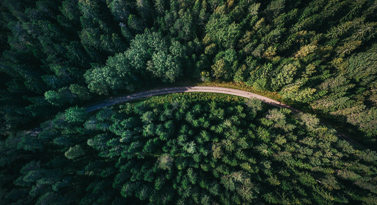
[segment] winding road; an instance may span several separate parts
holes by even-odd
[[[188,92],[198,92],[217,93],[226,94],[243,97],[248,98],[256,98],[260,100],[265,103],[280,107],[284,107],[289,109],[296,113],[301,112],[289,106],[267,97],[246,91],[234,89],[219,87],[195,86],[190,87],[178,87],[159,89],[132,94],[115,98],[111,98],[94,105],[87,107],[87,112],[91,112],[105,107],[110,106],[121,103],[149,97],[159,95]]]
[[[301,111],[295,109],[285,104],[279,102],[270,98],[253,93],[246,91],[228,88],[219,87],[199,86],[192,86],[190,87],[180,87],[166,88],[147,91],[137,93],[123,96],[114,98],[110,98],[99,103],[90,106],[86,108],[86,112],[91,112],[110,106],[139,99],[144,98],[160,95],[176,93],[191,92],[198,92],[217,93],[226,94],[248,98],[255,98],[260,100],[265,103],[278,107],[286,108],[292,110],[293,113],[300,113]],[[344,134],[340,132],[337,132],[337,136],[346,140],[352,143],[361,147],[367,148]]]

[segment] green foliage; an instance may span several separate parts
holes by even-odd
[[[88,84],[88,88],[93,92],[100,94],[100,95],[107,94],[111,91],[115,92],[121,90],[133,91],[137,85],[135,81],[136,81],[134,74],[132,74],[130,65],[126,58],[124,54],[120,53],[115,56],[108,59],[105,67],[99,68],[94,68],[86,72],[84,76]],[[128,77],[127,81],[123,80]]]
[[[48,91],[43,95],[45,95],[45,99],[50,103],[56,106],[62,106],[66,104],[70,104],[74,102],[74,98],[72,94],[68,88],[67,87],[63,87],[65,88],[62,88],[57,91],[53,91],[53,90]]]
[[[152,72],[155,77],[162,78],[163,83],[164,82],[174,82],[176,78],[176,77],[180,75],[180,68],[179,64],[176,59],[175,59],[170,55],[166,55],[165,53],[161,52],[156,52],[152,57],[152,59],[153,65],[148,65],[147,69]]]
[[[66,110],[65,112],[65,116],[66,120],[70,123],[83,122],[87,119],[87,115],[88,115],[85,108],[80,108],[76,106],[77,107],[72,107]]]
[[[236,81],[240,85],[252,86],[254,90],[276,92],[288,102],[335,122],[336,126],[373,148],[376,144],[377,88],[376,47],[377,7],[375,1],[326,1],[322,0],[304,1],[276,0],[270,1],[170,0],[111,0],[49,1],[3,0],[0,6],[0,48],[1,52],[0,79],[0,163],[1,167],[0,200],[6,204],[169,204],[178,202],[184,204],[234,204],[271,203],[294,204],[374,204],[376,200],[375,171],[375,150],[361,150],[336,137],[333,130],[322,125],[313,114],[300,114],[294,117],[287,110],[267,109],[260,101],[244,99],[221,95],[205,94],[173,95],[151,99],[147,104],[127,105],[121,108],[102,110],[95,116],[88,116],[84,108],[79,108],[98,95],[115,95],[192,79]],[[56,114],[55,118],[43,124],[41,128],[31,129]]]
[[[71,201],[83,203],[106,202],[124,199],[133,203],[142,203],[148,200],[157,204],[170,203],[204,203],[213,202],[252,203],[258,201],[269,203],[315,203],[332,203],[336,201],[346,201],[354,203],[371,199],[357,198],[349,193],[358,193],[362,196],[375,197],[376,187],[373,177],[375,173],[375,151],[357,149],[347,142],[334,136],[334,131],[319,124],[318,119],[308,114],[294,115],[287,109],[268,109],[255,99],[244,100],[240,98],[223,95],[190,93],[158,96],[145,101],[111,108],[106,108],[91,116],[87,116],[84,108],[74,107],[59,115],[52,121],[44,124],[42,132],[38,134],[30,133],[15,136],[7,141],[8,148],[17,147],[19,152],[33,153],[32,162],[20,166],[20,175],[11,179],[15,191],[19,187],[28,190],[23,197],[40,201],[58,200],[59,192],[76,182],[76,189],[71,192],[67,191]],[[37,162],[39,153],[46,152]],[[177,119],[175,112],[182,116]],[[50,149],[50,140],[54,143]],[[8,149],[2,145],[2,149]]]
[[[81,147],[80,145],[77,145],[73,147],[70,147],[68,151],[64,154],[67,158],[72,160],[73,159],[77,158],[83,155],[84,155],[84,151]]]
[[[221,52],[216,55],[215,60],[214,58],[215,63],[212,67],[212,68],[214,72],[214,77],[227,80],[231,80],[233,76],[231,75],[236,69],[237,71],[237,56],[236,52],[232,49],[229,49],[224,52]]]
[[[72,94],[76,95],[79,100],[83,102],[84,101],[90,100],[91,96],[88,89],[85,87],[75,84],[71,84],[69,88]]]
[[[234,48],[235,44],[241,33],[241,29],[240,25],[234,22],[226,15],[213,15],[213,16],[206,25],[205,29],[206,33],[207,33],[205,38],[209,38],[209,42],[212,42],[226,49]],[[207,44],[209,43],[205,42],[203,43]]]
[[[279,90],[284,86],[288,84],[292,83],[295,78],[296,73],[300,65],[298,61],[296,61],[292,63],[294,64],[286,64],[282,67],[280,73],[279,71],[276,77],[271,79],[271,87],[273,91],[275,91]]]
[[[2,108],[4,127],[13,127],[22,124],[21,119],[28,121],[46,118],[41,110],[44,102],[29,99],[36,97],[44,97],[46,101],[57,107],[55,114],[71,105],[83,103],[93,97],[86,89],[96,94],[107,95],[133,91],[148,86],[173,83],[188,78],[199,79],[201,71],[203,80],[209,81],[213,78],[244,83],[260,91],[271,91],[279,93],[283,98],[300,106],[311,106],[333,120],[354,125],[353,131],[361,133],[365,141],[375,142],[373,119],[363,122],[345,117],[350,109],[365,106],[363,112],[367,113],[377,102],[374,90],[377,88],[374,62],[376,50],[375,42],[376,28],[374,2],[365,0],[358,2],[346,1],[338,3],[332,1],[292,2],[284,0],[276,0],[267,2],[257,1],[201,1],[191,0],[176,2],[163,0],[125,1],[116,0],[100,1],[89,0],[74,2],[68,0],[52,2],[47,1],[27,2],[22,0],[18,3],[6,0],[2,6],[1,29],[2,67],[0,67],[2,96],[8,96],[2,101],[6,108]],[[349,88],[338,93],[339,88]],[[339,81],[330,86],[332,80]],[[18,111],[27,108],[26,112]]]

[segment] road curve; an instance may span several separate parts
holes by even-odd
[[[193,86],[191,87],[178,87],[159,89],[142,92],[137,93],[123,96],[106,100],[94,105],[90,106],[86,108],[87,112],[91,112],[105,107],[125,102],[127,102],[143,98],[159,95],[188,92],[200,92],[217,93],[226,94],[248,98],[256,98],[260,100],[265,103],[280,107],[284,107],[289,109],[294,112],[298,113],[299,111],[289,106],[267,97],[246,91],[228,88],[219,87],[197,86]]]
[[[105,100],[101,102],[88,107],[86,109],[87,112],[91,112],[110,106],[117,104],[154,96],[167,94],[189,92],[200,92],[217,93],[226,94],[248,98],[255,98],[260,100],[265,103],[278,107],[286,108],[291,110],[295,113],[300,113],[301,111],[295,109],[285,104],[279,102],[270,98],[256,94],[251,92],[234,89],[221,87],[197,86],[192,86],[190,87],[176,87],[159,89],[141,92],[137,93],[109,99]],[[344,134],[337,131],[337,136],[346,140],[361,147],[367,148]]]

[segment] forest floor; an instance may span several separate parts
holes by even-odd
[[[254,98],[258,99],[267,104],[278,107],[286,108],[291,110],[295,113],[300,113],[302,112],[288,105],[267,97],[260,95],[247,91],[229,88],[221,87],[199,86],[185,86],[183,87],[177,87],[163,88],[146,91],[139,92],[132,94],[125,95],[117,97],[111,97],[96,104],[90,106],[86,108],[87,112],[95,111],[105,107],[111,106],[117,104],[136,100],[149,97],[160,95],[170,94],[175,93],[194,92],[198,92],[217,93],[226,94],[248,98]],[[363,148],[367,148],[345,134],[337,131],[337,136],[346,140],[357,146]]]

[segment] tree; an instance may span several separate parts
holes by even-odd
[[[182,46],[178,42],[174,41],[169,41],[166,39],[159,33],[148,31],[142,35],[135,36],[137,37],[131,42],[130,47],[125,53],[126,58],[129,60],[130,64],[135,70],[135,72],[139,73],[146,80],[150,80],[150,78],[156,78],[161,81],[166,82],[173,82],[182,74],[180,62],[179,64],[180,57],[182,57],[184,52]]]
[[[285,4],[285,0],[274,0],[276,1],[271,1],[271,3],[269,4],[264,12],[266,12],[267,16],[272,19],[277,17],[283,10],[284,12]]]
[[[88,115],[85,108],[79,108],[77,105],[76,107],[72,107],[66,110],[64,115],[66,120],[70,123],[80,123],[85,122],[88,116]]]
[[[240,36],[240,34],[241,26],[238,24],[232,21],[227,15],[222,15],[218,16],[213,15],[208,22],[205,27],[206,34],[206,38],[208,38],[212,40],[209,42],[212,42],[220,46],[224,49],[229,49],[234,48],[237,41]]]
[[[271,63],[266,63],[268,64],[265,64],[261,67],[259,67],[255,70],[250,73],[250,78],[247,83],[247,84],[251,85],[256,89],[261,91],[266,90],[269,88],[269,82],[270,80],[269,76],[271,75],[271,71],[273,66]]]
[[[144,24],[141,19],[140,19],[136,16],[132,14],[131,13],[128,17],[127,22],[128,27],[136,34],[141,33],[145,28]]]
[[[366,135],[370,137],[375,135],[377,132],[376,130],[377,126],[376,122],[376,118],[375,114],[377,114],[377,109],[373,107],[374,108],[367,109],[357,114],[352,114],[347,116],[347,122],[354,125],[358,126],[360,130],[364,132]]]
[[[101,30],[97,28],[84,28],[81,32],[80,34],[81,42],[84,47],[88,53],[92,55],[95,59],[95,57],[100,58],[99,52],[110,54],[114,54],[123,51],[125,46],[121,39],[119,37],[116,33],[102,34],[101,35]]]
[[[225,61],[223,59],[219,59],[221,60],[216,61],[214,65],[211,66],[212,70],[213,69],[215,77],[218,78],[220,78],[226,74],[227,74],[227,70],[225,70]]]
[[[18,149],[22,149],[34,152],[38,150],[43,150],[43,144],[38,138],[35,134],[30,134],[24,133],[24,136],[22,137],[22,141],[19,142],[17,147]]]
[[[350,78],[356,81],[360,86],[371,87],[375,84],[376,84],[377,73],[376,60],[376,55],[374,51],[373,53],[373,49],[369,49],[371,50],[368,52],[359,53],[359,54],[351,56],[348,61],[347,74]]]
[[[154,12],[153,7],[150,2],[151,1],[136,0],[136,8],[137,10],[141,17],[142,15],[142,20],[148,23],[151,22],[152,22],[152,20]]]
[[[144,113],[141,117],[142,122],[150,124],[148,123],[152,123],[152,122],[154,119],[155,118],[153,113],[152,111],[148,111]]]
[[[113,16],[115,21],[121,22],[125,22],[130,14],[131,14],[130,7],[131,7],[131,3],[129,2],[118,0],[109,0],[111,1],[107,1],[108,5]]]
[[[88,89],[85,87],[75,84],[71,84],[69,88],[72,94],[76,95],[77,97],[80,101],[81,102],[89,100],[91,97],[91,96]]]
[[[155,10],[157,11],[158,15],[163,16],[161,15],[165,14],[165,12],[167,9],[166,1],[164,0],[155,0],[154,3]]]
[[[261,101],[259,99],[255,98],[250,98],[246,100],[245,103],[248,108],[251,109],[252,113],[254,113],[254,118],[257,112],[262,110],[263,109],[263,105]]]
[[[308,102],[313,100],[314,96],[313,94],[317,91],[316,90],[315,88],[311,88],[309,87],[301,89],[303,83],[299,81],[299,82],[286,85],[280,92],[284,98],[286,98],[294,100],[300,102]]]
[[[300,67],[299,61],[296,61],[291,64],[286,64],[281,68],[280,72],[276,72],[276,77],[271,79],[271,87],[273,91],[277,91],[281,89],[284,86],[293,82],[295,78],[297,71],[301,66]]]
[[[93,139],[89,139],[87,140],[87,144],[95,149],[100,151],[104,151],[104,150],[108,149],[107,143],[111,138],[111,136],[107,134],[98,134],[100,135],[96,135]]]
[[[73,22],[78,23],[80,14],[80,12],[79,10],[74,3],[68,0],[66,0],[62,2],[62,6],[59,7],[59,9],[63,15],[65,17],[71,21],[75,21]]]
[[[88,88],[93,92],[97,93],[101,95],[106,95],[110,93],[115,93],[121,90],[132,91],[140,85],[137,82],[137,78],[126,58],[125,54],[119,53],[113,57],[109,57],[107,61],[105,66],[101,68],[97,67],[87,71],[84,75],[85,79],[88,84]]]
[[[223,153],[221,149],[222,145],[221,147],[221,144],[215,143],[212,145],[213,158],[218,159],[220,159]]]
[[[165,154],[161,155],[158,159],[157,164],[158,162],[158,168],[165,170],[170,170],[172,167],[174,159],[168,154]]]
[[[214,70],[214,74],[216,78],[220,78],[223,79],[228,80],[232,79],[233,75],[237,69],[237,64],[238,64],[236,51],[232,49],[229,49],[224,52],[221,52],[216,55],[215,60],[214,58],[215,64],[210,67]]]
[[[82,149],[80,145],[76,145],[74,146],[69,148],[69,149],[66,153],[65,151],[65,155],[68,159],[72,160],[77,158],[85,154],[84,150]]]
[[[148,66],[147,69],[148,70],[152,72],[154,77],[161,78],[163,82],[175,82],[175,79],[181,75],[181,69],[179,65],[179,62],[173,57],[172,56],[162,52],[156,52],[152,57],[152,61],[153,65]]]
[[[56,91],[51,90],[46,92],[45,93],[44,95],[46,100],[50,103],[56,106],[63,106],[68,104],[72,104],[74,101],[74,97],[70,91],[69,88],[65,87],[64,87]]]

